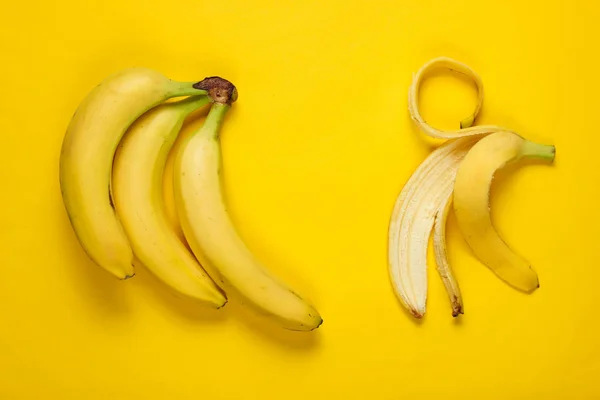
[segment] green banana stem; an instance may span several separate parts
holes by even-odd
[[[217,103],[225,103],[230,105],[237,100],[238,95],[236,87],[232,83],[225,79],[215,76],[213,77],[208,77],[194,85],[194,88],[208,91],[209,96]]]
[[[181,82],[171,81],[171,85],[170,90],[168,96],[169,98],[183,96],[187,96],[208,95],[208,91],[194,86],[201,82]]]
[[[183,115],[187,115],[196,110],[211,102],[212,99],[206,94],[204,95],[189,97],[183,100],[179,101],[175,103],[171,103],[173,106],[181,109]]]
[[[523,145],[521,152],[521,155],[524,157],[540,159],[551,162],[555,159],[555,146],[551,145],[545,145],[529,141],[526,141]]]
[[[228,104],[215,102],[212,106],[206,119],[202,127],[198,132],[198,134],[203,135],[207,135],[215,140],[218,139],[221,126],[227,111],[232,107]]]
[[[203,125],[198,132],[198,134],[207,135],[214,139],[218,139],[220,129],[227,111],[231,108],[231,104],[237,100],[237,89],[231,82],[219,77],[208,77],[194,86],[197,88],[208,91],[208,95],[213,102],[213,104]]]
[[[208,77],[198,82],[185,82],[171,81],[170,97],[186,96],[209,95],[215,102],[232,103],[237,100],[237,90],[233,84],[227,80],[217,76],[211,76],[213,77]]]
[[[228,80],[215,76],[208,77],[198,82],[178,82],[172,81],[173,85],[171,89],[170,97],[192,96],[176,103],[176,107],[183,107],[186,115],[190,113],[196,109],[210,102],[214,103],[204,125],[207,130],[214,131],[217,136],[224,116],[231,104],[237,100],[238,95],[236,87]],[[221,105],[218,107],[214,106]]]

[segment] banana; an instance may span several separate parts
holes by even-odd
[[[396,200],[390,221],[388,250],[389,272],[396,293],[404,306],[417,318],[422,318],[426,311],[426,304],[428,283],[427,278],[427,252],[429,239],[436,217],[445,206],[452,192],[452,185],[460,162],[475,142],[470,136],[446,142],[431,153],[417,168],[406,183]],[[455,316],[462,312],[462,302],[460,292],[447,262],[441,264],[437,258],[439,272],[442,277],[448,291]],[[438,238],[435,243],[437,249],[442,242]],[[445,252],[440,255],[445,258]]]
[[[458,170],[455,182],[453,203],[458,225],[466,241],[478,259],[487,266],[501,279],[515,288],[529,293],[539,287],[538,277],[528,261],[513,251],[498,234],[492,223],[490,215],[489,191],[496,171],[511,163],[516,163],[526,158],[534,158],[553,162],[555,155],[555,147],[551,145],[544,145],[531,142],[512,132],[496,132],[480,140],[465,157]]]
[[[192,112],[210,102],[209,96],[194,96],[178,102],[162,104],[150,110],[137,120],[123,138],[116,153],[113,171],[113,196],[116,212],[138,260],[176,293],[205,303],[215,308],[220,308],[227,302],[226,298],[187,248],[179,239],[173,230],[166,214],[163,198],[163,176],[166,160],[186,117]]]
[[[114,155],[118,144],[128,127],[143,113],[171,97],[206,94],[205,90],[197,88],[198,84],[172,81],[156,71],[145,68],[130,68],[119,72],[107,78],[91,91],[78,107],[69,124],[64,137],[60,157],[60,182],[62,197],[70,222],[79,242],[92,261],[119,279],[126,279],[134,276],[133,257],[132,249],[114,211],[111,196],[111,176]]]
[[[213,82],[216,88],[208,91],[215,101],[202,128],[183,143],[174,161],[174,199],[184,234],[194,253],[211,277],[228,292],[232,291],[239,294],[262,313],[268,315],[280,323],[282,327],[293,330],[313,330],[321,325],[322,319],[316,309],[272,275],[259,262],[247,247],[237,232],[226,209],[221,180],[222,155],[220,146],[219,133],[223,118],[237,96],[236,88],[229,82],[223,80]]]

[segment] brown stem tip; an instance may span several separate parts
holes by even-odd
[[[460,302],[457,296],[453,295],[452,300],[452,316],[454,317],[458,317],[460,313],[461,314],[464,314],[464,311]]]
[[[465,314],[464,313],[461,306],[460,305],[458,306],[453,306],[452,309],[452,315],[453,317],[457,317],[461,314]]]
[[[232,83],[227,80],[217,76],[208,77],[193,85],[194,88],[208,91],[209,96],[216,102],[226,104],[230,104],[236,101],[238,96],[236,87]]]

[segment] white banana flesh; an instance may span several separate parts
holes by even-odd
[[[133,252],[127,237],[114,211],[110,191],[113,160],[118,144],[127,129],[138,117],[151,108],[172,97],[194,94],[201,95],[207,92],[193,88],[194,84],[172,81],[154,70],[143,68],[130,68],[122,71],[107,78],[89,93],[79,106],[71,120],[64,137],[60,158],[60,182],[63,201],[72,226],[79,242],[91,260],[117,278],[125,279],[134,275]]]
[[[427,277],[427,252],[430,236],[436,216],[445,205],[451,193],[455,175],[460,162],[475,141],[468,137],[447,142],[433,151],[411,176],[396,201],[392,215],[389,231],[389,271],[397,295],[413,316],[420,318],[425,315],[428,284]],[[460,292],[453,294],[453,308],[462,309]],[[447,277],[453,274],[446,263],[443,273]]]
[[[187,115],[210,102],[210,98],[206,95],[192,97],[176,102],[159,105],[146,113],[136,121],[120,143],[115,159],[113,177],[113,193],[115,208],[136,257],[141,263],[176,294],[198,301],[214,308],[220,308],[227,302],[226,297],[202,268],[194,256],[176,235],[167,215],[163,198],[163,175],[167,158]]]
[[[241,296],[243,300],[255,306],[258,311],[271,317],[286,329],[309,331],[321,326],[322,319],[317,310],[310,304],[268,271],[250,251],[237,232],[227,211],[221,181],[222,156],[218,132],[229,104],[225,103],[215,102],[202,128],[183,143],[174,163],[174,197],[184,234],[194,253],[216,282],[224,288],[227,293],[234,292]]]

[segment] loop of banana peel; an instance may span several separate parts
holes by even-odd
[[[397,197],[392,213],[389,229],[388,257],[390,277],[396,294],[405,308],[417,319],[425,316],[428,284],[427,279],[427,255],[429,239],[433,229],[433,243],[435,259],[438,271],[448,295],[453,317],[464,313],[464,306],[460,288],[447,258],[445,229],[447,217],[453,202],[454,183],[462,161],[468,153],[483,137],[500,132],[517,135],[513,131],[499,126],[491,125],[473,126],[482,105],[484,94],[482,81],[478,74],[466,64],[447,57],[438,57],[429,61],[421,67],[413,77],[408,96],[409,115],[424,134],[434,138],[447,140],[430,154],[413,173]],[[430,72],[437,69],[447,69],[463,74],[476,85],[478,97],[476,106],[472,114],[460,122],[460,129],[452,130],[442,130],[429,125],[421,115],[418,107],[420,85]],[[511,251],[507,248],[503,251]]]
[[[513,132],[503,127],[492,125],[472,126],[476,119],[481,109],[483,103],[484,93],[483,83],[481,78],[472,68],[465,64],[447,57],[438,57],[429,61],[421,67],[413,77],[412,83],[409,89],[408,102],[410,116],[424,134],[437,139],[455,139],[467,136],[478,136],[501,131]],[[454,130],[440,130],[428,124],[421,115],[418,105],[421,84],[428,74],[437,69],[447,69],[461,74],[472,80],[476,87],[477,91],[477,104],[472,114],[465,118],[460,123],[460,129]]]

